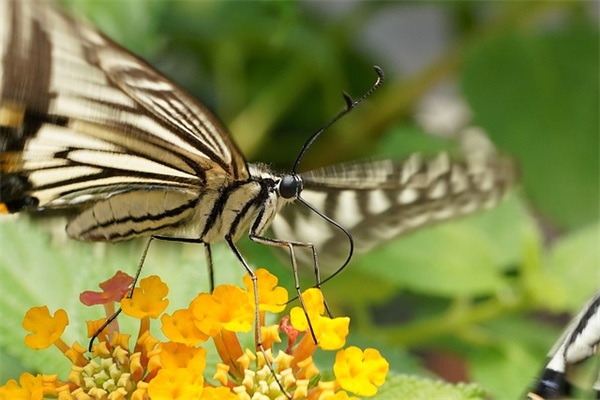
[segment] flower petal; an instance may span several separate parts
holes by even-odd
[[[162,282],[158,276],[151,276],[141,280],[139,288],[135,288],[132,297],[122,299],[121,304],[124,313],[130,316],[141,319],[145,317],[156,318],[165,310],[168,304],[168,300],[163,298],[168,294],[168,286]]]
[[[22,325],[24,329],[33,333],[25,337],[25,342],[28,347],[36,350],[46,348],[55,343],[61,336],[69,322],[68,317],[65,311],[60,308],[52,317],[47,306],[33,307],[27,312]]]

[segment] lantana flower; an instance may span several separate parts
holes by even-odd
[[[141,280],[131,297],[127,295],[132,280],[119,272],[110,280],[101,284],[102,292],[85,292],[80,299],[87,306],[102,305],[109,317],[119,298],[124,313],[141,321],[137,335],[120,331],[117,323],[111,323],[98,335],[97,330],[104,325],[105,319],[88,322],[88,337],[97,336],[98,342],[93,345],[91,355],[77,341],[69,346],[61,338],[69,322],[66,312],[58,309],[53,315],[47,307],[32,308],[25,316],[23,327],[31,333],[25,339],[26,345],[36,351],[55,345],[72,362],[71,371],[61,380],[59,374],[43,375],[22,374],[18,382],[11,380],[0,388],[0,399],[41,399],[52,398],[80,400],[86,399],[131,400],[195,399],[199,400],[258,399],[352,399],[352,395],[373,396],[386,377],[389,365],[375,349],[344,348],[349,324],[349,318],[331,318],[325,315],[322,293],[316,289],[308,289],[302,295],[304,307],[294,307],[289,315],[281,315],[288,301],[288,293],[267,270],[259,269],[256,273],[258,280],[259,322],[256,321],[255,296],[250,278],[244,278],[245,289],[230,285],[217,286],[212,294],[201,293],[185,308],[166,314],[168,288],[158,277],[152,276]],[[338,350],[332,374],[336,378],[326,381],[311,357],[317,350],[324,351]],[[207,375],[206,341],[212,341],[222,361],[210,368],[217,371],[211,376]],[[242,346],[244,335],[253,335],[253,323],[259,323],[260,347],[249,349]],[[159,318],[166,340],[155,338],[150,332],[150,324]],[[280,323],[266,326],[266,313],[274,313]]]

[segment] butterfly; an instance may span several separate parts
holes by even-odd
[[[560,399],[572,395],[573,387],[568,380],[568,374],[574,367],[598,353],[600,342],[600,292],[598,292],[586,303],[578,315],[571,321],[549,353],[548,361],[542,373],[526,397],[531,400],[552,399]],[[597,397],[600,393],[600,370],[597,370],[597,377],[593,387]]]
[[[234,243],[245,232],[255,242],[287,249],[296,271],[296,248],[308,248],[315,271],[319,266],[316,247],[346,253],[345,267],[352,256],[355,237],[358,250],[367,250],[408,231],[495,206],[517,178],[513,161],[492,151],[485,156],[454,160],[444,153],[427,160],[416,154],[404,160],[379,160],[341,164],[307,172],[296,172],[304,153],[329,124],[309,138],[290,173],[277,173],[264,164],[247,163],[225,128],[205,106],[145,62],[92,27],[42,2],[6,1],[0,2],[0,58],[0,212],[7,213],[67,210],[74,214],[66,226],[67,235],[81,241],[117,242],[142,237],[157,239],[204,244],[212,271],[211,244],[224,240],[251,276],[252,270]],[[375,86],[356,102],[346,96],[346,107],[330,123],[343,116],[381,85],[384,73],[378,67]]]

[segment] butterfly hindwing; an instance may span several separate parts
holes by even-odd
[[[245,161],[222,126],[204,107],[151,67],[87,25],[78,22],[50,7],[27,1],[3,1],[1,14],[2,84],[0,94],[0,162],[1,184],[0,201],[12,212],[24,209],[67,207],[106,198],[120,191],[146,187],[197,191],[204,187],[219,187],[248,177]]]

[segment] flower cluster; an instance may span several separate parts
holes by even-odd
[[[90,359],[86,358],[86,349],[76,342],[69,346],[60,338],[69,322],[65,310],[59,310],[52,316],[47,307],[32,308],[25,316],[23,327],[31,333],[24,340],[31,349],[44,349],[52,345],[58,347],[73,364],[66,380],[59,380],[58,374],[40,375],[22,374],[19,381],[11,380],[0,388],[0,399],[40,399],[49,398],[85,400],[98,399],[114,400],[211,399],[350,399],[349,393],[359,396],[373,396],[384,381],[390,366],[375,349],[344,348],[350,319],[325,317],[322,293],[315,288],[303,292],[304,307],[294,307],[288,316],[279,317],[288,301],[288,292],[277,284],[277,278],[261,268],[256,273],[258,280],[258,295],[254,292],[249,276],[244,279],[245,289],[230,285],[220,285],[211,294],[201,293],[185,308],[166,315],[168,287],[157,277],[152,276],[142,280],[131,296],[125,296],[133,279],[121,272],[101,285],[102,292],[84,292],[79,298],[85,305],[103,305],[107,316],[112,315],[120,298],[123,313],[140,320],[140,328],[132,349],[130,343],[131,335],[121,332],[115,320],[98,335],[98,342],[93,345]],[[338,350],[331,380],[325,380],[311,357],[318,350]],[[222,361],[210,367],[217,372],[207,378],[207,352],[204,347],[208,339],[212,341]],[[254,342],[261,344],[253,349],[243,349],[240,340],[244,332],[255,331]],[[150,333],[150,322],[160,318],[162,332],[168,340],[162,342]],[[88,322],[88,337],[92,337],[107,320]],[[265,325],[267,312],[274,313],[280,321],[274,325]],[[260,329],[252,330],[255,319]]]

